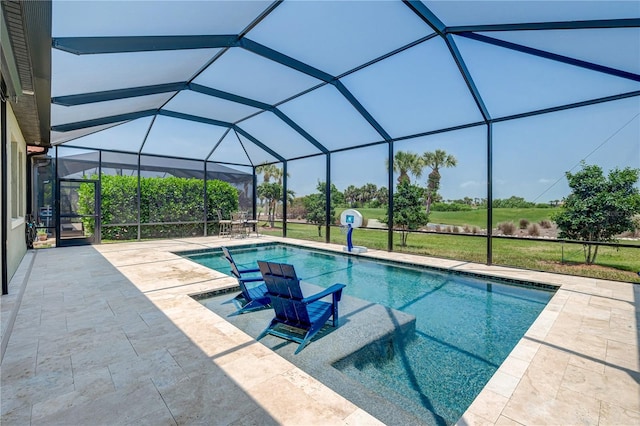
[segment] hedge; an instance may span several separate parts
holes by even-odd
[[[141,237],[149,238],[183,237],[203,234],[204,200],[204,181],[196,178],[160,177],[141,177],[140,182],[141,203],[140,208]],[[101,209],[102,239],[110,240],[137,239],[138,212],[137,203],[138,178],[134,176],[102,175],[101,182]],[[218,221],[217,210],[222,210],[224,218],[230,218],[231,212],[238,210],[238,190],[231,184],[218,180],[207,181],[207,221]],[[84,214],[93,212],[94,186],[90,184],[81,184],[79,191],[79,213]],[[90,234],[94,232],[92,221],[88,220],[84,224],[86,233]],[[183,224],[160,224],[164,222],[199,222]]]

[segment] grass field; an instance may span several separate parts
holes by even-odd
[[[492,242],[493,264],[527,269],[630,282],[640,283],[640,277],[636,274],[640,269],[640,244],[635,248],[600,247],[596,265],[584,265],[583,249],[581,244],[572,244],[547,241],[540,239],[530,239],[493,238]],[[394,250],[416,254],[482,263],[486,263],[487,255],[487,239],[482,237],[428,233],[415,233],[408,236],[407,247],[400,247],[400,234],[394,236]],[[387,250],[387,230],[359,229],[354,235],[354,244],[376,249]],[[322,237],[318,237],[317,227],[312,225],[287,223],[287,237],[324,242],[324,227]],[[345,244],[346,237],[336,228],[332,228],[331,242],[337,244]],[[281,236],[282,232],[280,228],[261,230],[264,234]]]
[[[526,219],[532,223],[538,223],[542,220],[550,220],[552,214],[558,210],[557,208],[550,208],[546,209],[542,208],[498,208],[493,210],[493,227],[495,228],[498,223],[511,221],[518,225],[520,219]],[[441,212],[435,211],[430,213],[429,222],[440,224],[462,226],[467,225],[482,228],[486,228],[487,220],[487,210],[483,209],[455,212]],[[385,217],[385,208],[363,208],[357,210],[362,213],[364,218],[371,218],[381,220]]]

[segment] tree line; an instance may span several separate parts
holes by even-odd
[[[559,237],[584,242],[585,263],[590,264],[595,262],[598,250],[597,242],[616,242],[616,236],[624,232],[640,229],[640,192],[636,185],[640,177],[640,169],[626,168],[621,170],[615,167],[606,177],[599,166],[583,163],[581,171],[574,173],[566,172],[566,177],[572,192],[562,200],[554,200],[548,203],[534,203],[517,196],[512,196],[506,199],[494,199],[491,204],[493,208],[540,208],[559,207],[560,211],[551,215],[559,229]],[[391,164],[386,160],[387,171],[391,166],[398,175],[394,196],[392,216],[389,211],[387,188],[368,183],[360,187],[351,185],[341,192],[331,183],[329,215],[332,224],[336,219],[335,206],[360,207],[386,207],[384,220],[387,224],[393,216],[393,227],[401,233],[401,246],[406,246],[408,234],[427,225],[431,210],[467,210],[473,208],[488,208],[487,198],[469,198],[444,201],[439,193],[441,178],[440,168],[456,167],[457,159],[443,150],[438,150],[420,155],[411,152],[397,151]],[[317,226],[319,237],[326,220],[326,182],[317,182],[316,193],[297,198],[290,190],[287,199],[296,215]],[[282,171],[274,165],[264,165],[255,169],[259,173],[263,173],[264,181],[258,188],[259,197],[267,203],[269,219],[272,227],[277,204],[282,198]],[[411,183],[411,179],[417,180],[423,175],[424,169],[430,169],[425,188]],[[270,182],[271,177],[277,177],[277,184]]]

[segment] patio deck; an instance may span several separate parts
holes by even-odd
[[[10,284],[9,295],[1,297],[3,357],[1,367],[2,425],[48,424],[381,424],[378,420],[196,302],[189,295],[234,286],[235,280],[172,254],[176,251],[280,239],[265,237],[235,240],[211,237],[114,244],[43,250],[28,253]],[[548,283],[561,286],[549,304],[458,423],[462,424],[640,424],[639,311],[640,285],[527,271],[371,250],[366,256],[403,260],[435,266]],[[287,239],[291,242],[337,250],[342,247]]]

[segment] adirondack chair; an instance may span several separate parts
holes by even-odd
[[[268,290],[268,295],[271,299],[271,305],[275,312],[275,316],[267,328],[256,338],[259,340],[269,334],[300,343],[295,353],[299,353],[312,338],[325,324],[329,318],[333,317],[332,324],[335,328],[338,324],[338,304],[345,284],[336,284],[318,293],[308,297],[304,297],[300,285],[300,281],[296,274],[293,265],[262,261],[258,261],[259,268]],[[328,296],[332,296],[332,302],[319,300]]]
[[[267,293],[267,288],[264,283],[255,285],[255,283],[263,282],[262,276],[255,274],[261,271],[259,268],[239,269],[227,247],[222,247],[223,253],[230,265],[232,274],[238,281],[241,291],[232,301],[238,309],[233,315],[241,314],[247,312],[267,307],[270,305],[270,299]]]

